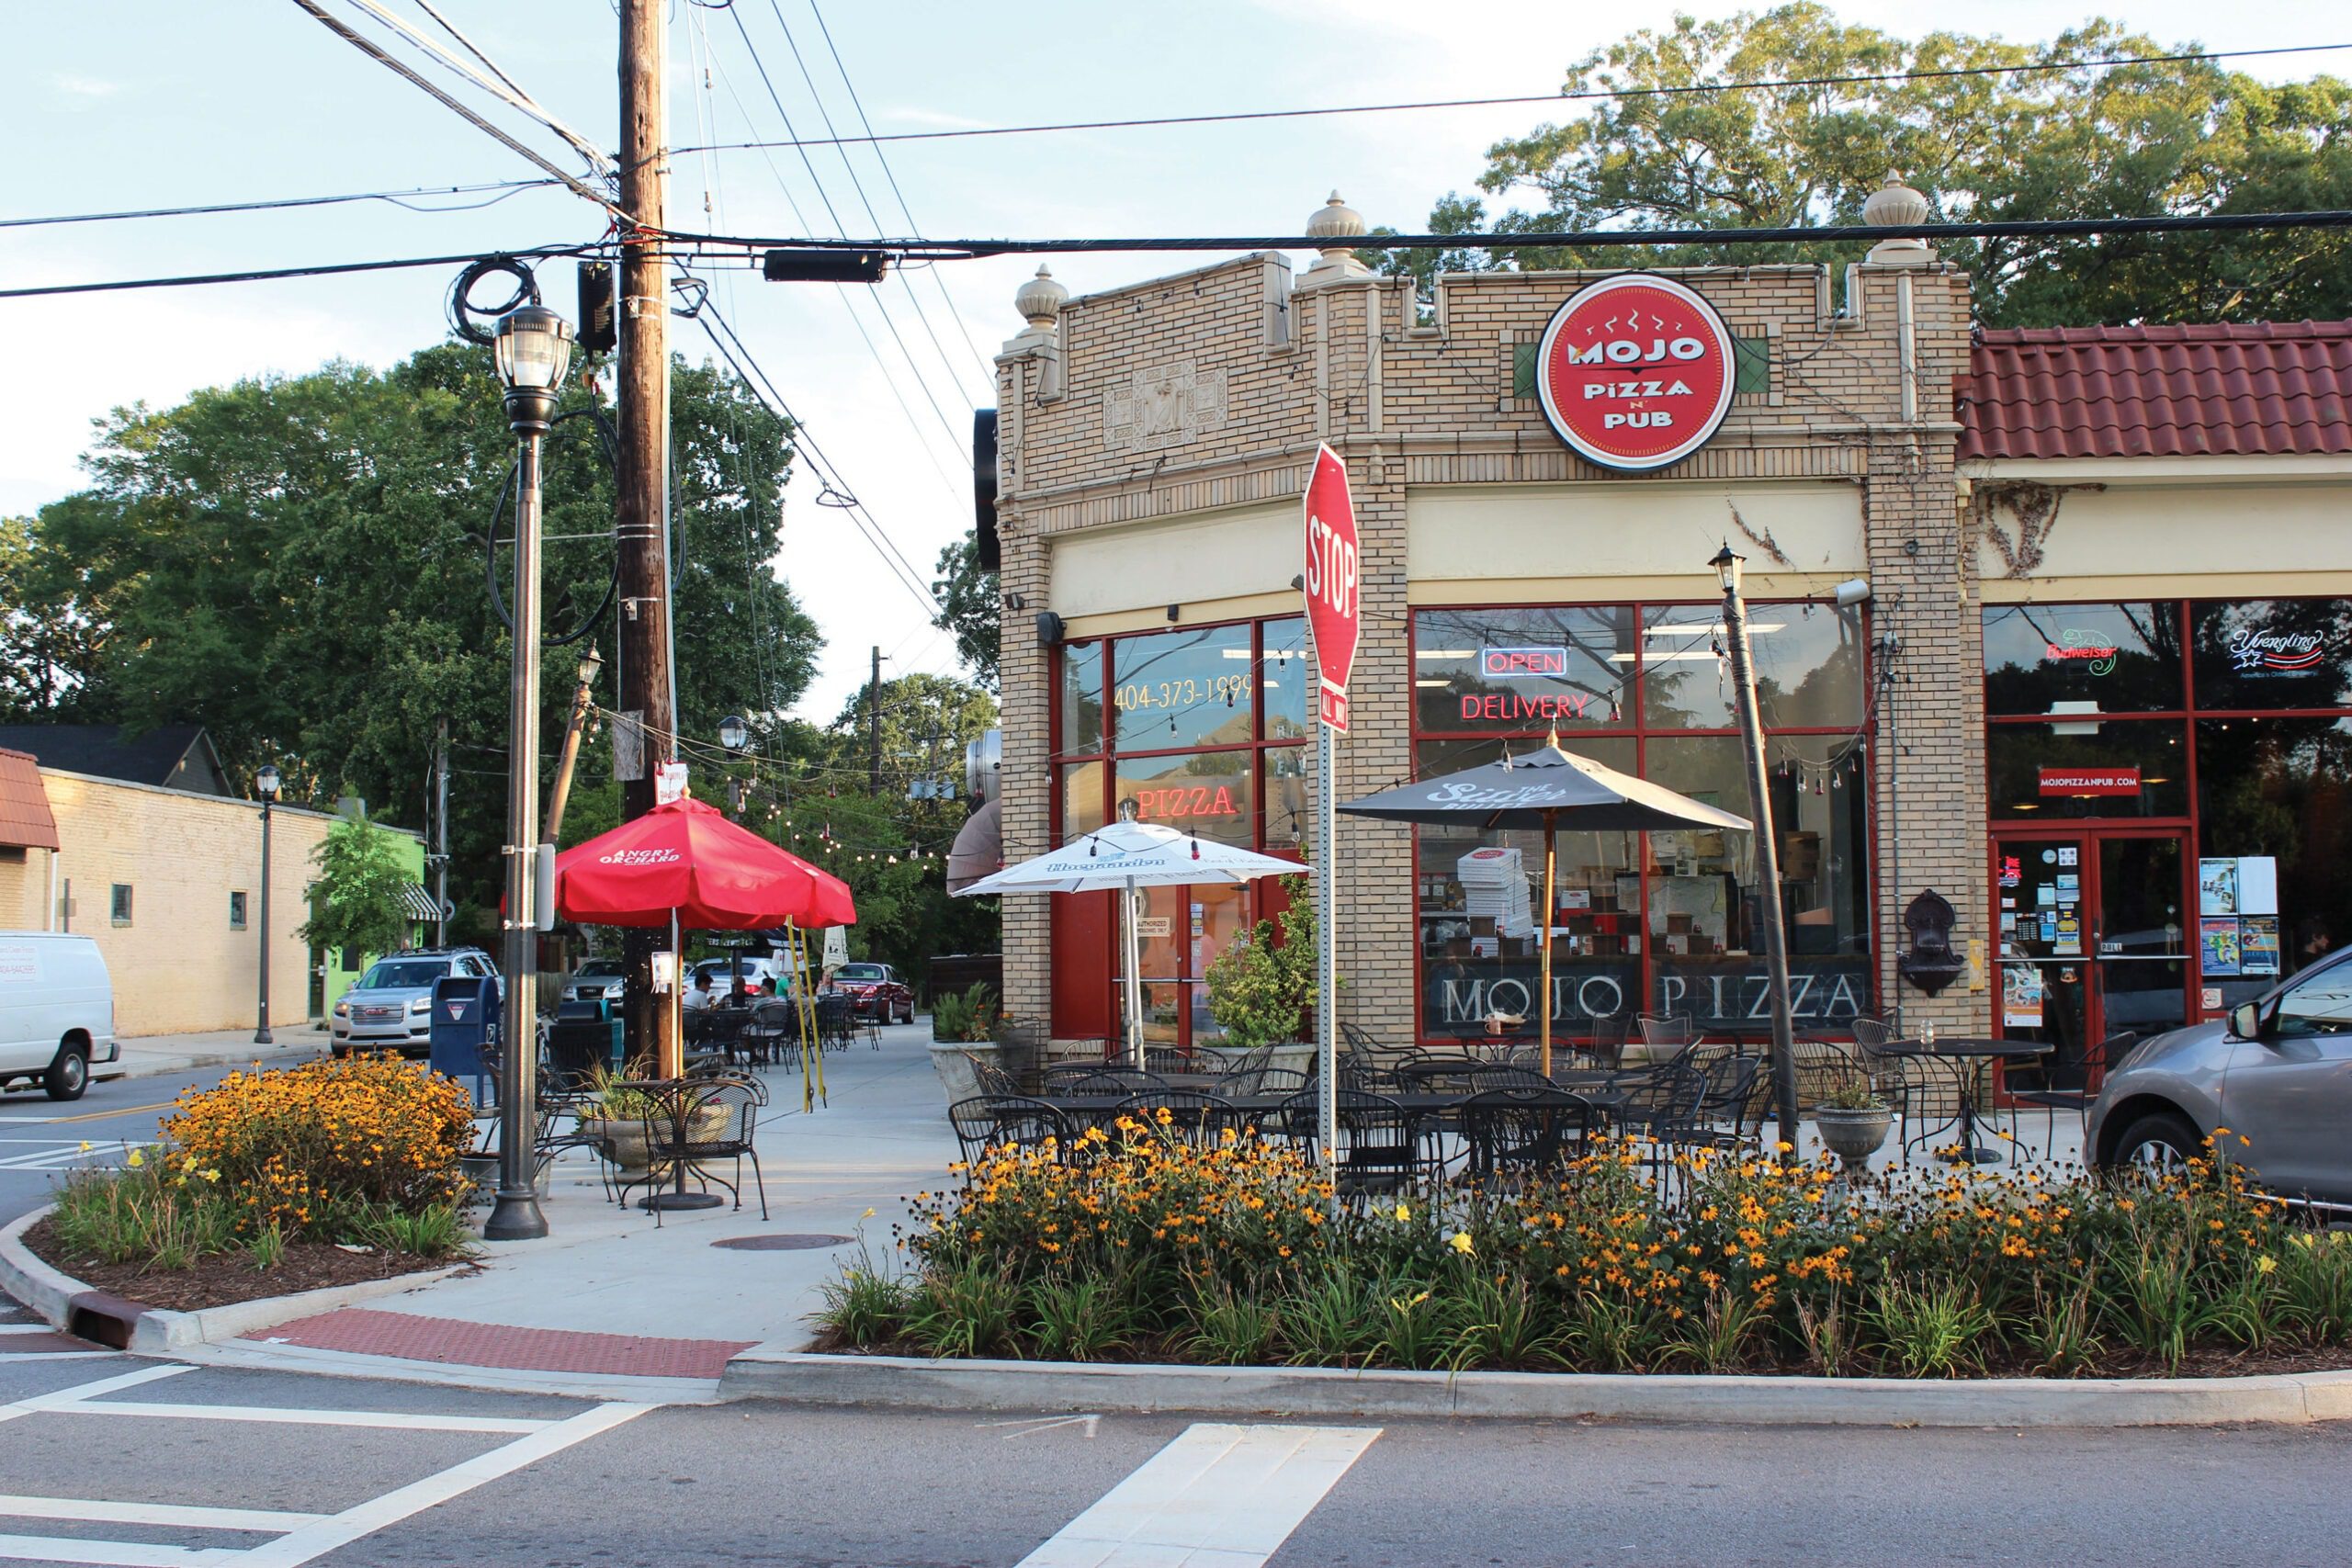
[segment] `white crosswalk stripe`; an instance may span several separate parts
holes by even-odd
[[[1018,1568],[1261,1568],[1381,1433],[1378,1427],[1194,1424],[1021,1562]]]

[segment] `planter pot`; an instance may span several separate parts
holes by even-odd
[[[582,1127],[605,1141],[619,1180],[639,1181],[652,1174],[653,1168],[643,1122],[635,1118],[610,1119],[583,1116]],[[706,1106],[692,1113],[696,1136],[718,1134],[730,1112],[725,1106]],[[541,1172],[542,1196],[545,1192],[546,1171]]]
[[[1838,1155],[1849,1167],[1861,1168],[1883,1143],[1893,1120],[1892,1111],[1884,1107],[1858,1110],[1815,1107],[1813,1113],[1817,1133],[1826,1147]]]
[[[995,1042],[971,1043],[933,1043],[930,1047],[932,1064],[950,1105],[983,1093],[972,1066],[973,1058],[991,1066],[1001,1066],[1001,1046]]]

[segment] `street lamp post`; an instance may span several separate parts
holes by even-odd
[[[498,322],[493,349],[511,426],[518,440],[509,751],[509,794],[504,863],[503,964],[507,987],[503,1032],[503,1070],[499,1099],[501,1157],[499,1189],[482,1234],[491,1241],[545,1237],[548,1228],[536,1195],[536,874],[538,812],[540,452],[571,352],[573,331],[555,311],[533,303],[511,311]]]
[[[1763,928],[1770,1013],[1775,1119],[1783,1164],[1795,1163],[1799,1125],[1792,1023],[1777,841],[1769,791],[1768,773],[1741,584],[1742,557],[1731,551],[1726,542],[1709,564],[1716,569],[1724,593],[1724,621],[1743,741],[1753,831],[1756,837],[1758,883],[1758,920]]]
[[[258,919],[258,973],[257,1027],[253,1043],[274,1044],[270,1023],[270,938],[272,825],[272,807],[281,789],[281,774],[273,764],[265,763],[255,773],[255,792],[261,802],[262,846]]]
[[[750,745],[750,730],[741,716],[730,714],[720,722],[718,736],[721,745],[731,757],[741,757]],[[737,944],[729,949],[730,1003],[737,1004],[743,1002],[740,938]],[[741,822],[746,801],[745,782],[738,776],[729,779],[731,819]]]

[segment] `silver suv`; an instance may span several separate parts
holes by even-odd
[[[332,1051],[338,1057],[359,1052],[395,1050],[407,1056],[424,1057],[429,1055],[429,1021],[433,990],[438,981],[448,976],[495,978],[503,998],[504,983],[486,952],[470,947],[403,951],[377,959],[332,1009]]]
[[[2202,1154],[2204,1140],[2226,1126],[2215,1145],[2250,1169],[2264,1190],[2331,1207],[2352,1207],[2352,948],[2309,965],[2257,1000],[2235,1008],[2227,1019],[2158,1034],[2132,1047],[2108,1073],[2086,1122],[2086,1145],[2098,1167],[2167,1166]]]

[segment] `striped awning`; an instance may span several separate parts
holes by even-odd
[[[443,918],[441,909],[431,893],[420,884],[409,883],[402,886],[401,895],[404,911],[410,919],[419,921],[436,921]]]

